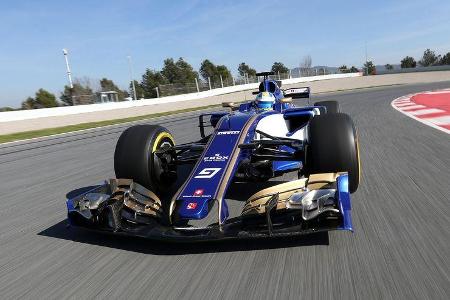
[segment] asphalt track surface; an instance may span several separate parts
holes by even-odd
[[[129,125],[121,125],[60,136],[0,146],[0,299],[21,298],[44,299],[77,298],[220,299],[450,299],[450,136],[407,117],[392,108],[389,103],[395,98],[413,92],[450,87],[450,82],[439,83],[367,89],[315,96],[315,100],[336,99],[341,103],[341,108],[353,117],[359,131],[363,169],[362,183],[357,193],[352,196],[354,233],[334,232],[297,238],[248,241],[232,241],[201,244],[170,244],[91,233],[65,226],[65,193],[96,183],[113,176],[113,150],[120,132]],[[172,130],[178,142],[187,142],[198,137],[195,112],[148,121],[161,124]],[[238,212],[243,202],[233,201],[230,205]]]

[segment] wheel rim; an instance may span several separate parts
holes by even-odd
[[[154,142],[152,147],[151,156],[151,176],[154,177],[159,184],[163,184],[161,180],[161,175],[163,174],[162,163],[160,159],[155,153],[158,150],[164,147],[170,146],[169,147],[176,145],[175,144],[173,138],[169,133],[165,132],[161,132],[157,137]]]

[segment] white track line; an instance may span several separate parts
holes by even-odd
[[[425,109],[413,111],[409,112],[414,115],[421,115],[435,113],[445,113],[446,111],[434,108],[427,108],[429,109]]]
[[[406,111],[418,109],[427,108],[426,106],[422,105],[411,105],[413,106],[401,107],[402,110]]]
[[[407,102],[409,103],[397,104],[397,107],[403,107],[401,108],[411,106],[417,105],[416,104],[412,102]]]
[[[446,125],[450,124],[450,116],[440,116],[442,117],[426,118],[424,119],[428,121],[429,121],[437,125]]]

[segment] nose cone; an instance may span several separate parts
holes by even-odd
[[[194,194],[198,192],[198,196],[196,195],[191,198],[179,201],[179,208],[178,213],[180,218],[185,219],[201,219],[207,216],[209,209],[208,203],[213,200],[209,198],[203,198],[199,191],[195,191]]]

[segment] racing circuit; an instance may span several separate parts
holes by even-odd
[[[447,299],[450,294],[450,206],[450,140],[448,134],[419,122],[394,109],[390,102],[402,96],[423,91],[449,88],[450,82],[442,82],[364,89],[351,91],[313,95],[313,101],[338,100],[342,110],[352,116],[359,131],[363,175],[359,190],[352,197],[354,233],[338,232],[305,236],[300,238],[220,242],[196,244],[175,244],[104,235],[66,227],[65,195],[69,192],[113,176],[113,159],[114,146],[120,134],[130,124],[126,124],[22,142],[0,145],[0,216],[0,252],[0,293],[3,298],[92,298],[96,297],[170,299],[186,298],[201,299],[321,298],[330,299]],[[173,132],[178,144],[198,138],[197,111],[154,119],[146,122],[161,124]],[[239,210],[243,202],[230,200],[231,209]]]

